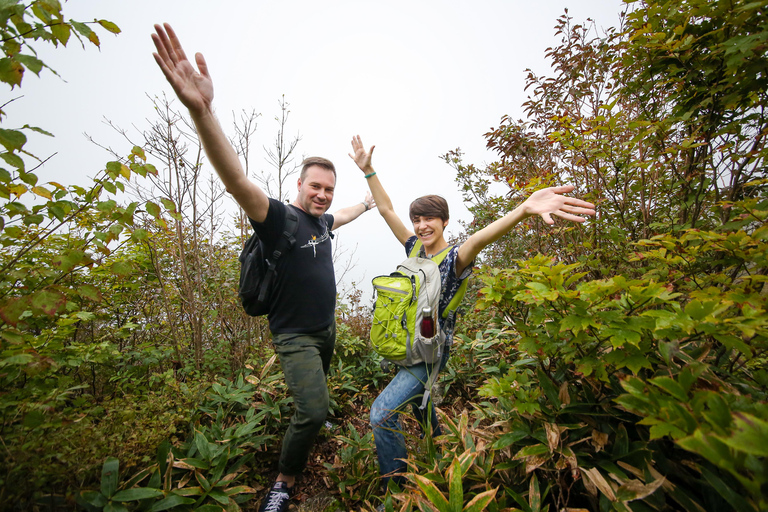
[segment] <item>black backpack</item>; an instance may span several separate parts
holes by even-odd
[[[290,250],[295,243],[295,236],[298,226],[298,215],[291,206],[285,208],[286,216],[282,235],[278,240],[270,259],[266,258],[264,245],[255,232],[248,240],[239,257],[241,268],[239,287],[239,295],[243,308],[248,315],[255,316],[261,316],[268,313],[271,301],[272,287],[276,273],[276,266],[281,255]]]

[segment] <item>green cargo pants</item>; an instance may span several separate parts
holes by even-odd
[[[273,335],[273,343],[275,351],[278,355],[287,385],[293,397],[295,410],[284,438],[278,470],[283,474],[293,476],[300,474],[305,467],[316,437],[323,425],[327,416],[329,405],[329,394],[326,379],[334,349],[336,332],[334,320],[329,327],[321,331],[307,334],[281,334]]]

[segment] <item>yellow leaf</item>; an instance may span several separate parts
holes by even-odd
[[[119,34],[121,31],[119,27],[112,22],[105,20],[101,19],[103,20],[98,20],[98,23],[104,28],[110,32],[115,34]]]
[[[50,191],[43,187],[39,186],[36,186],[32,188],[32,192],[39,196],[43,197],[49,200],[53,199],[52,198],[52,195]]]
[[[28,189],[25,185],[21,184],[13,184],[8,187],[9,192],[17,196],[17,198],[19,197],[28,191]]]

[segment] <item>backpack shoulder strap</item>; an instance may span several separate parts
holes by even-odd
[[[419,257],[421,252],[423,252],[422,250],[423,246],[422,242],[417,238],[417,240],[413,247],[408,255],[408,257]],[[421,256],[424,257],[426,256]]]
[[[464,279],[453,298],[446,307],[443,313],[442,317],[447,318],[450,314],[454,313],[462,301],[466,291],[469,279]],[[421,241],[417,239],[417,240],[410,252],[408,257],[418,257],[427,258]],[[432,261],[439,265],[448,255],[454,246],[449,245],[431,258]]]
[[[284,221],[282,233],[277,242],[271,257],[266,260],[267,266],[267,271],[259,295],[258,300],[263,303],[266,299],[266,295],[270,288],[271,282],[276,272],[276,266],[278,261],[283,254],[292,248],[295,243],[295,237],[298,227],[298,215],[294,209],[290,206],[286,206],[286,216]]]

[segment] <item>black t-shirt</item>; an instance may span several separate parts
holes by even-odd
[[[333,225],[334,219],[332,215],[326,214],[319,218],[313,216],[294,206],[285,204],[271,197],[267,217],[263,223],[257,223],[251,218],[250,222],[260,239],[264,242],[267,255],[271,255],[277,240],[281,236],[286,214],[284,209],[293,208],[297,213],[299,219],[295,246],[280,257],[268,317],[271,331],[276,334],[285,333],[308,333],[321,330],[329,326],[334,320],[336,293],[335,278],[332,258],[331,237],[330,229]]]

